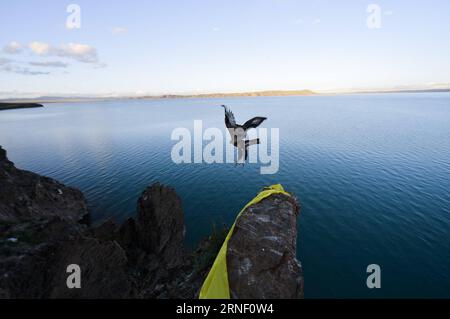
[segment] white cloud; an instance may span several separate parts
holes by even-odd
[[[114,27],[112,30],[112,34],[116,35],[120,34],[127,33],[128,29],[127,31],[127,28],[121,27]]]
[[[35,41],[28,44],[29,52],[30,52],[37,56],[56,57],[71,59],[83,63],[91,64],[97,69],[106,67],[105,63],[99,61],[99,60],[96,48],[87,44],[73,43],[62,44],[58,46],[54,46],[48,43]],[[31,61],[27,62],[23,61],[14,61],[6,58],[0,57],[0,71],[28,75],[50,74],[50,72],[35,70],[34,67],[49,68],[66,68],[70,65],[64,61]],[[15,54],[21,52],[23,49],[22,45],[16,42],[11,42],[3,48],[4,52]],[[24,66],[25,64],[29,66]]]
[[[66,68],[68,65],[68,63],[66,63],[58,61],[45,61],[41,62],[29,62],[29,65],[34,66],[47,67]]]
[[[215,32],[219,32],[221,30],[220,27],[219,27],[216,26],[212,28],[212,31]]]
[[[0,66],[8,64],[12,62],[10,59],[2,58],[0,58]]]
[[[2,58],[0,56],[0,71],[4,72],[20,74],[25,75],[46,75],[51,73],[47,71],[36,70],[25,66],[22,65],[26,62],[15,61],[10,59]],[[42,67],[67,67],[67,63],[56,61],[49,61],[45,62],[31,62],[27,63],[28,65]]]
[[[17,66],[15,65],[7,64],[2,66],[1,66],[0,70],[7,72],[25,75],[45,75],[49,74],[49,72],[35,71],[30,69],[26,67]]]
[[[71,43],[67,44],[64,44],[59,47],[54,49],[56,56],[71,58],[84,63],[98,63],[98,57],[97,52],[95,48],[89,45],[82,44],[76,43]]]
[[[314,19],[313,23],[316,24],[320,24],[321,23],[321,19],[317,18],[315,19]]]
[[[6,53],[11,54],[16,54],[21,52],[22,50],[23,49],[21,44],[15,41],[10,42],[10,43],[3,47],[3,51]]]
[[[100,62],[96,64],[94,68],[97,69],[101,69],[107,67],[107,64],[105,63]]]
[[[46,43],[36,41],[29,44],[29,48],[36,54],[41,55],[46,55],[50,53],[51,49],[52,49],[50,45]]]
[[[39,42],[33,42],[28,45],[31,51],[38,55],[52,56],[56,56],[60,57],[69,58],[85,63],[98,63],[98,57],[97,52],[95,48],[89,45],[84,44],[74,43],[63,44],[57,47],[51,45],[47,43]]]

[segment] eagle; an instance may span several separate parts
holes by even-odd
[[[239,163],[245,164],[243,163],[247,160],[248,154],[248,147],[252,145],[260,144],[259,138],[255,139],[247,140],[247,131],[252,128],[257,128],[261,123],[267,119],[266,117],[255,117],[247,121],[242,125],[237,124],[234,115],[230,109],[225,105],[220,105],[224,108],[225,114],[225,124],[230,134],[231,138],[230,143],[235,146],[238,150],[238,159],[236,164]]]

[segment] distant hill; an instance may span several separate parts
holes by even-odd
[[[246,97],[269,96],[296,96],[315,95],[318,94],[310,90],[269,90],[265,91],[244,92],[234,93],[210,93],[202,94],[180,95],[174,94],[155,96],[150,96],[138,97],[143,99],[148,98],[215,98],[238,97]]]
[[[385,93],[443,93],[450,92],[450,88],[445,88],[443,89],[420,89],[402,90],[398,90],[388,91]]]
[[[400,93],[446,93],[450,92],[450,88],[443,88],[439,89],[400,89],[372,90],[365,90],[348,92],[344,92],[344,94],[379,94]]]
[[[159,95],[137,96],[100,97],[88,96],[78,96],[74,97],[66,96],[44,96],[33,98],[19,98],[21,99],[14,98],[4,99],[2,101],[10,104],[27,103],[58,103],[81,102],[113,100],[138,99],[165,99],[188,98],[215,98],[238,97],[247,97],[270,96],[300,96],[317,95],[318,93],[308,90],[269,90],[265,91],[244,92],[234,93],[215,93],[193,94],[171,94]]]

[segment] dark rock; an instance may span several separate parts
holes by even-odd
[[[131,277],[129,273],[130,265],[125,251],[116,241],[118,227],[114,221],[110,220],[97,227],[90,229],[79,223],[88,216],[85,199],[80,191],[65,186],[49,178],[17,169],[6,157],[6,151],[0,148],[0,296],[7,298],[118,298],[130,297],[133,293]],[[69,289],[66,284],[67,268],[69,264],[76,264],[81,267],[82,289]],[[131,241],[135,237],[128,239],[125,232],[123,238]]]
[[[105,241],[84,236],[85,228],[76,223],[54,216],[44,219],[35,219],[10,226],[4,235],[17,237],[17,242],[9,244],[0,239],[0,288],[12,298],[64,298],[68,297],[89,298],[116,298],[129,296],[130,286],[126,269],[127,259],[124,250],[114,241],[109,240]],[[66,269],[69,264],[77,264],[81,267],[82,289],[68,289],[66,282],[67,276]]]
[[[273,298],[303,298],[303,283],[302,268],[296,256],[297,220],[299,212],[299,206],[296,200],[286,195],[280,194],[275,194],[247,208],[237,220],[233,234],[228,243],[227,258],[227,265],[231,298],[248,298],[252,299]]]
[[[118,229],[118,224],[113,220],[115,219],[110,218],[105,221],[99,225],[94,227],[91,227],[87,234],[89,234],[93,237],[104,240],[116,240],[116,233]]]
[[[135,248],[138,242],[138,235],[137,233],[135,220],[132,218],[128,218],[120,227],[117,234],[117,239],[122,247],[123,247],[128,250]]]
[[[195,286],[187,284],[190,279],[189,274],[192,270],[192,265],[183,249],[184,229],[184,219],[180,198],[172,188],[156,183],[146,189],[138,199],[137,212],[137,219],[129,218],[121,225],[115,233],[115,237],[119,244],[125,249],[128,260],[128,269],[133,281],[134,290],[139,298],[170,298],[179,297],[183,294],[192,296],[196,293],[191,288]]]
[[[78,229],[71,223],[58,217],[51,217],[47,219],[35,219],[17,224],[11,225],[4,234],[7,237],[12,237],[17,238],[17,242],[8,244],[0,237],[0,275],[0,288],[4,290],[12,298],[41,298],[46,296],[51,287],[52,269],[55,262],[55,255],[59,252],[62,242],[79,235]]]
[[[1,102],[0,105],[0,111],[3,110],[11,109],[30,108],[43,107],[43,105],[38,103],[18,103],[12,102],[14,103],[5,102]]]
[[[6,151],[0,147],[0,222],[16,222],[38,218],[56,216],[75,222],[81,221],[88,213],[86,202],[82,193],[78,190],[64,185],[50,178],[41,176],[37,174],[15,168],[13,163],[8,160],[6,156]]]
[[[183,249],[183,242],[185,229],[183,212],[181,204],[181,200],[174,189],[155,183],[144,191],[138,201],[137,214],[138,212],[137,223],[137,235],[139,239],[140,247],[144,249],[145,251],[159,256],[169,269],[178,266],[182,263]]]
[[[55,259],[57,261],[54,265],[52,272],[52,280],[50,284],[51,289],[48,296],[50,298],[125,298],[130,297],[131,289],[131,284],[128,277],[127,268],[127,259],[125,251],[114,241],[104,241],[93,238],[85,238],[81,237],[76,240],[66,242],[60,250]],[[68,274],[65,269],[71,264],[76,264],[80,266],[81,272],[81,289],[68,289],[66,283]]]

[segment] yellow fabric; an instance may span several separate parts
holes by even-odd
[[[251,205],[255,204],[267,197],[273,194],[281,193],[290,196],[290,194],[286,192],[280,184],[276,184],[265,188],[243,208],[238,215],[229,232],[221,248],[207,277],[204,282],[200,292],[199,299],[230,299],[230,297],[226,259],[226,255],[228,242],[232,235],[236,221],[244,210]]]

